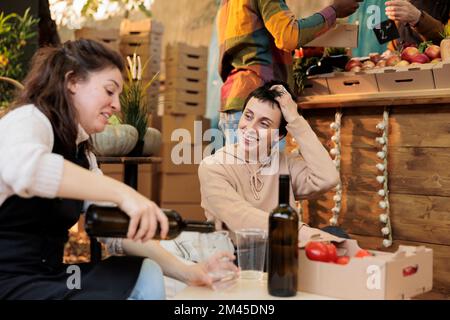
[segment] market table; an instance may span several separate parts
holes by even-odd
[[[362,248],[377,250],[396,251],[399,245],[422,246],[433,249],[433,290],[428,296],[435,298],[447,298],[450,291],[450,270],[447,265],[450,258],[450,225],[444,222],[449,220],[450,203],[450,89],[429,89],[400,91],[306,96],[299,98],[298,105],[303,115],[326,148],[330,151],[337,145],[331,140],[335,132],[330,126],[337,119],[338,111],[342,115],[340,133],[340,172],[342,184],[342,204],[338,218],[339,223]],[[383,246],[383,235],[381,231],[384,225],[380,221],[380,215],[383,211],[379,202],[382,198],[378,193],[383,186],[376,178],[383,175],[376,166],[381,161],[377,154],[381,149],[381,145],[377,141],[382,133],[376,126],[383,120],[383,112],[388,112],[389,126],[387,145],[387,163],[388,195],[393,243],[389,249]],[[323,226],[328,224],[331,217],[331,209],[335,204],[333,198],[336,193],[332,191],[313,199],[303,202],[304,216],[311,226]],[[291,142],[288,138],[287,149]]]
[[[238,279],[236,284],[229,288],[222,291],[215,291],[208,287],[188,286],[170,299],[179,300],[277,300],[281,299],[286,300],[335,300],[335,298],[329,297],[303,292],[297,292],[296,296],[287,298],[275,297],[268,294],[267,289],[267,280],[258,280]]]

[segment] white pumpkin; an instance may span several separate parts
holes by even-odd
[[[143,156],[149,156],[154,155],[158,153],[160,148],[162,139],[160,131],[154,128],[148,127],[144,138]]]
[[[101,156],[124,156],[128,154],[135,146],[137,142],[138,138],[138,132],[136,128],[130,125],[126,124],[120,124],[118,125],[106,125],[105,129],[100,133],[93,134],[91,138],[92,138],[93,147],[96,155]]]

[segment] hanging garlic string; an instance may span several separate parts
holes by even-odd
[[[330,128],[335,132],[331,139],[333,143],[333,147],[330,151],[330,154],[334,157],[333,161],[335,165],[338,172],[340,173],[341,159],[341,132],[342,114],[342,110],[338,109],[335,115],[335,121],[330,124]],[[331,226],[337,226],[338,222],[339,214],[341,210],[342,194],[342,186],[341,182],[335,188],[336,192],[334,196],[333,195],[334,206],[331,210],[332,212],[332,216],[329,221]]]
[[[388,146],[389,124],[389,112],[387,108],[385,108],[382,122],[377,124],[376,128],[381,131],[381,136],[375,139],[377,143],[381,146],[381,151],[377,152],[377,157],[382,161],[376,165],[377,170],[383,174],[377,176],[376,179],[383,187],[377,192],[381,199],[378,204],[380,208],[384,210],[382,214],[379,215],[380,222],[385,225],[381,228],[381,232],[384,238],[383,243],[383,247],[389,247],[393,244],[392,230],[390,218],[390,205],[389,200],[388,177]]]

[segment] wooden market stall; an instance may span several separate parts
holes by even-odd
[[[329,126],[335,119],[335,111],[342,110],[341,143],[341,178],[343,186],[342,207],[339,216],[339,223],[351,236],[359,241],[361,247],[372,249],[393,251],[401,244],[427,247],[433,249],[433,260],[434,272],[433,291],[419,298],[449,298],[450,292],[450,173],[449,169],[450,157],[450,89],[434,89],[430,90],[363,94],[346,94],[303,97],[298,101],[302,112],[326,147],[331,150],[333,144],[330,139],[333,133]],[[380,188],[380,183],[375,179],[379,174],[376,164],[380,162],[376,155],[380,149],[376,139],[380,134],[376,126],[383,118],[384,109],[389,111],[388,164],[389,198],[393,240],[393,246],[387,249],[382,246],[383,236],[380,230],[383,226],[379,219],[382,210],[378,205],[380,198],[377,192]],[[321,227],[329,224],[335,191],[331,191],[317,199],[304,202],[304,218],[313,226]]]

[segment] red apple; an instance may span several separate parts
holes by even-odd
[[[407,48],[403,50],[401,56],[402,60],[405,60],[409,62],[413,62],[411,58],[418,54],[419,54],[419,50],[417,48],[413,47],[407,47]]]
[[[396,55],[394,55],[387,59],[386,64],[386,66],[394,66],[401,61],[400,57]]]
[[[361,69],[362,65],[362,64],[360,60],[352,59],[349,61],[348,62],[345,67],[345,71],[350,71],[355,67],[360,67]]]
[[[431,59],[429,60],[433,60],[441,57],[440,51],[440,47],[436,45],[431,45],[425,50],[425,54]]]
[[[426,54],[418,54],[411,57],[410,63],[418,63],[422,64],[429,63],[430,61],[430,60]]]

